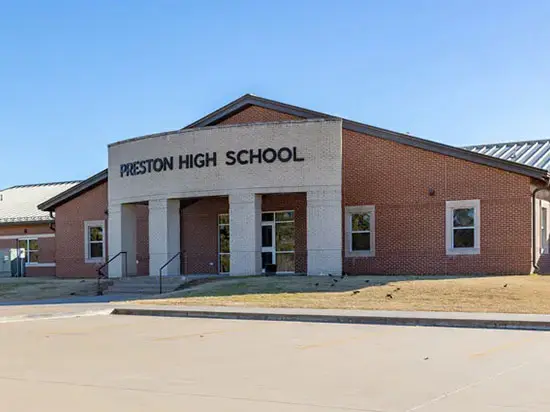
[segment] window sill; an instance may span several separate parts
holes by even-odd
[[[476,255],[480,254],[480,248],[458,248],[454,249],[448,249],[446,252],[448,256],[472,255]]]
[[[370,250],[372,251],[348,251],[346,252],[345,257],[375,257],[375,255],[374,251]]]
[[[92,264],[103,263],[105,262],[103,258],[97,258],[95,259],[85,259],[84,263],[85,262],[87,264]]]
[[[55,267],[56,265],[56,263],[41,263],[36,262],[32,263],[25,263],[25,266],[28,267]]]

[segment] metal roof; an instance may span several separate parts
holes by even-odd
[[[513,142],[490,144],[468,146],[464,148],[473,152],[490,156],[504,160],[511,161],[525,165],[542,169],[550,170],[550,139],[544,140],[537,140]]]
[[[48,222],[52,220],[48,212],[39,210],[37,206],[46,200],[74,186],[80,182],[74,181],[69,182],[62,182],[14,186],[0,191],[0,224],[40,222]]]

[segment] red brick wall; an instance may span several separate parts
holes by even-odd
[[[364,205],[375,205],[376,227],[376,256],[369,258],[344,258],[344,271],[353,273],[407,274],[514,273],[529,273],[531,248],[530,179],[526,177],[350,131],[343,130],[343,206]],[[481,255],[446,257],[445,238],[445,200],[481,199]],[[427,195],[430,188],[435,190],[435,196]]]
[[[103,183],[60,206],[55,210],[56,226],[56,264],[58,277],[93,277],[97,276],[96,268],[101,264],[93,263],[85,263],[84,222],[91,220],[101,220],[105,221],[105,231],[104,235],[106,241],[107,225],[107,216],[105,212],[107,208],[107,183]]]
[[[84,222],[92,220],[105,220],[105,241],[107,242],[107,229],[108,216],[104,213],[107,209],[107,183],[103,183],[66,203],[57,208],[55,212],[56,224],[56,249],[57,277],[97,277],[97,268],[101,265],[96,263],[85,263]],[[148,235],[148,205],[136,205],[137,231],[137,251],[138,275],[147,275],[149,270]],[[108,256],[108,246],[106,242],[106,248]]]
[[[290,120],[299,120],[300,118],[295,116],[268,109],[263,108],[256,106],[249,106],[240,112],[218,123],[222,125],[249,123],[255,123],[270,122]]]
[[[48,223],[43,224],[15,225],[4,226],[0,226],[0,236],[12,236],[31,237],[38,234],[56,234],[50,228]],[[55,263],[55,238],[50,237],[48,238],[38,238],[39,258],[39,263]],[[56,267],[37,267],[27,266],[27,276],[55,276],[56,272]],[[11,249],[16,247],[16,239],[0,239],[0,249]]]
[[[212,274],[219,273],[218,264],[218,214],[229,212],[228,197],[211,197],[200,199],[195,203],[182,209],[181,212],[181,248],[183,252],[182,269],[182,273],[187,274],[200,273],[198,274],[208,273]]]

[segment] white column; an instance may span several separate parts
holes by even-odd
[[[120,252],[126,252],[126,255],[123,254],[116,258],[109,264],[108,273],[110,278],[119,278],[126,274],[131,276],[137,274],[136,249],[136,214],[135,205],[129,204],[117,204],[109,206],[108,241],[109,260]]]
[[[149,201],[149,272],[150,276],[158,276],[160,268],[163,265],[180,251],[180,203],[179,199],[162,199]],[[180,258],[178,255],[168,266],[163,269],[162,275],[180,275]]]
[[[230,238],[230,275],[252,275],[261,274],[261,195],[257,195],[253,193],[236,193],[229,196]]]
[[[307,241],[308,263],[308,274],[312,275],[327,274],[340,274],[342,270],[342,211],[341,188],[337,188],[307,192]]]

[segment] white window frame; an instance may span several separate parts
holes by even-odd
[[[548,254],[549,252],[548,237],[549,233],[548,232],[550,220],[550,203],[544,200],[540,200],[539,207],[539,234],[538,232],[539,240],[539,248],[540,254]],[[545,214],[546,219],[545,221],[546,225],[545,229],[546,233],[546,239],[544,239],[543,234],[543,216]]]
[[[25,251],[25,265],[28,266],[36,266],[40,264],[39,262],[31,262],[30,259],[31,252],[33,252],[38,253],[40,249],[29,249],[29,241],[36,240],[38,244],[38,238],[36,237],[19,237],[17,240],[17,248],[19,251],[19,241],[24,241],[26,242]],[[39,254],[38,257],[39,259]]]
[[[446,225],[445,229],[446,233],[446,255],[473,255],[480,254],[480,199],[475,200],[446,201]],[[464,227],[464,229],[470,228],[474,229],[474,247],[468,248],[454,248],[453,225],[453,211],[457,209],[466,209],[469,208],[474,208],[474,227]]]
[[[220,228],[223,226],[227,226],[229,229],[229,235],[231,238],[231,231],[230,227],[229,213],[221,213],[217,215],[217,229],[218,251],[218,273],[221,274],[229,274],[231,270],[231,266],[229,272],[222,272],[221,270],[222,266],[221,261],[221,257],[226,255],[230,257],[231,251],[227,252],[221,252],[220,237]],[[220,217],[222,216],[226,216],[228,217],[228,221],[229,223],[220,223]]]
[[[375,205],[363,205],[361,206],[347,206],[345,209],[345,257],[374,257],[375,255],[376,220]],[[370,232],[370,250],[358,250],[356,251],[352,250],[352,233],[360,233],[362,232],[352,231],[352,215],[357,214],[364,214],[366,213],[371,213],[370,224],[370,231],[363,231],[362,233]]]
[[[296,244],[296,240],[294,237],[294,250],[290,251],[278,251],[276,246],[277,232],[277,223],[290,223],[294,224],[294,234],[296,237],[296,214],[295,210],[291,209],[283,209],[285,210],[263,211],[261,212],[261,216],[268,214],[273,214],[273,220],[269,221],[265,221],[261,220],[261,225],[267,224],[271,224],[273,228],[272,236],[273,236],[272,255],[276,265],[277,259],[277,255],[282,254],[294,254],[294,271],[277,271],[278,274],[291,274],[296,273],[296,254],[295,250]],[[293,216],[293,220],[276,220],[276,213],[288,213],[292,212]],[[263,254],[263,247],[262,252]]]
[[[85,263],[104,263],[106,254],[106,243],[105,220],[95,220],[93,221],[84,221],[84,243],[85,251],[84,249],[85,257]],[[89,240],[89,229],[94,227],[101,227],[102,229],[103,238],[101,242],[102,244],[102,258],[94,258],[90,257],[90,244],[93,243]],[[95,241],[94,243],[99,243],[99,241]]]

